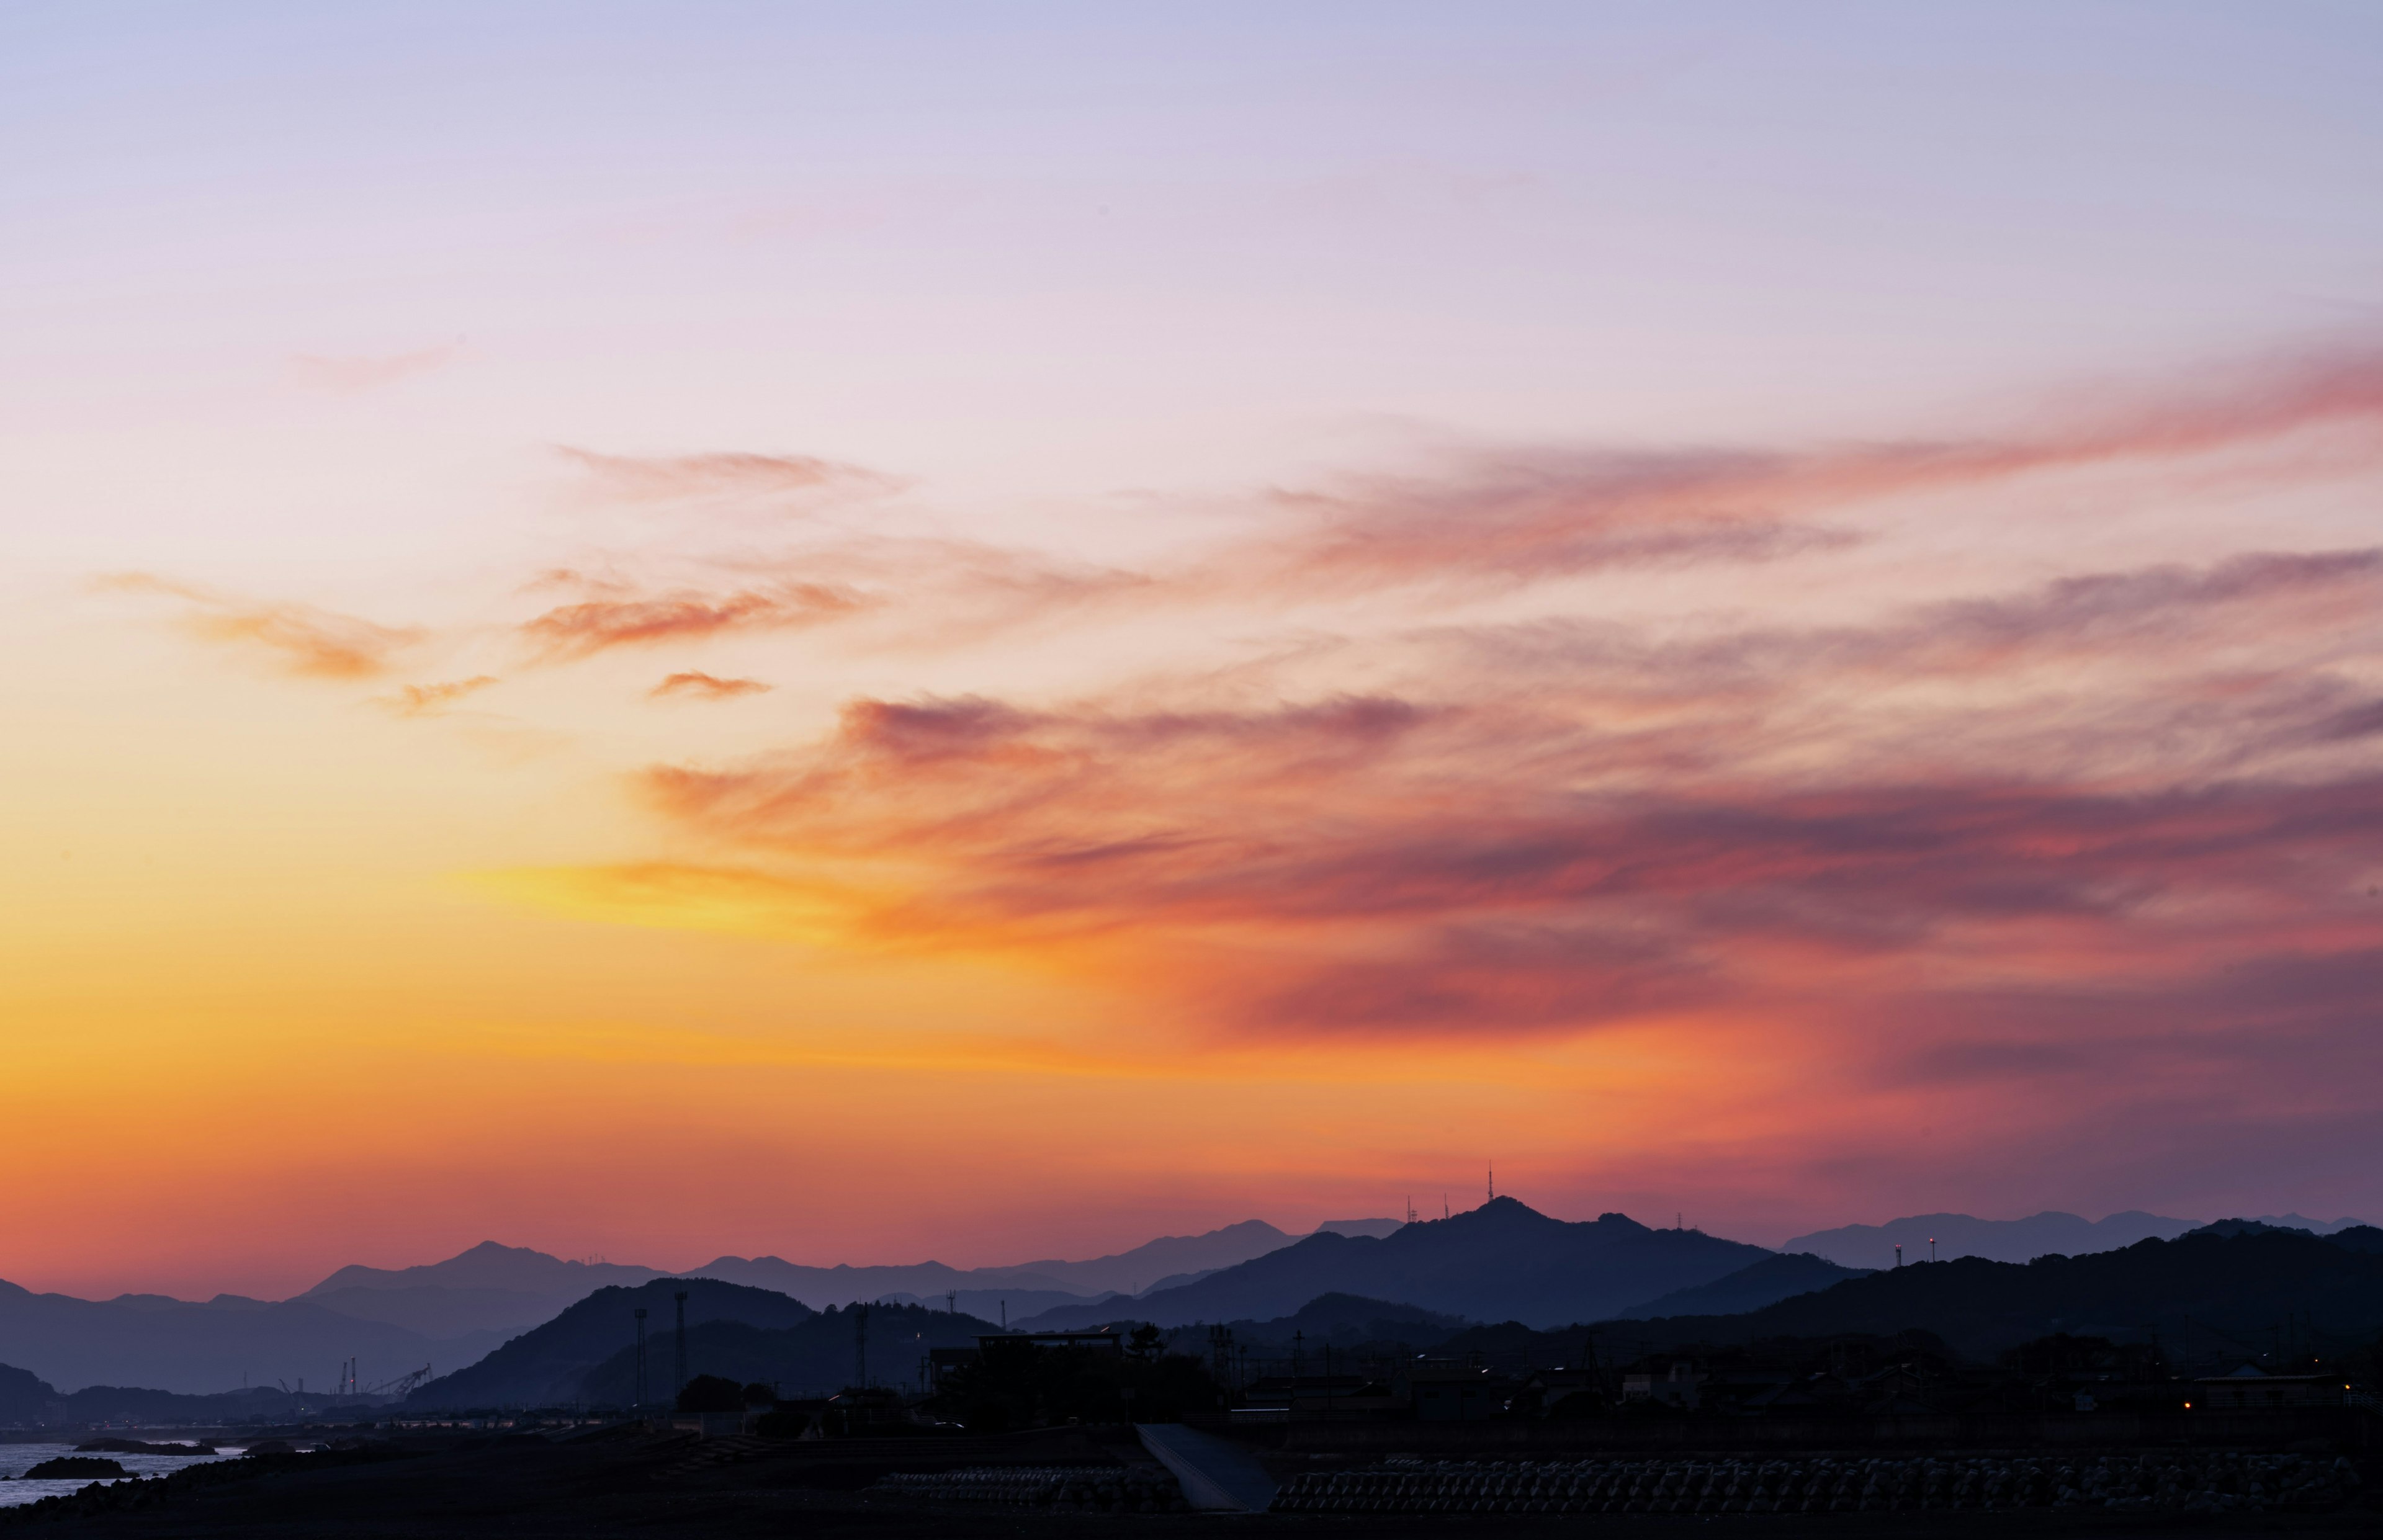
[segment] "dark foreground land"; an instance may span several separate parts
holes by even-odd
[[[1885,1540],[1886,1536],[2383,1536],[2383,1468],[2361,1457],[2362,1487],[2328,1510],[2171,1514],[2081,1510],[1670,1514],[1278,1513],[1230,1515],[1010,1508],[888,1489],[888,1476],[948,1467],[954,1451],[868,1441],[871,1447],[784,1443],[624,1430],[557,1440],[528,1435],[401,1443],[233,1461],[0,1513],[0,1534],[325,1539],[484,1535],[512,1540],[684,1535],[804,1537],[1017,1536],[1024,1540],[1236,1534],[1354,1540],[1359,1536],[1573,1535],[1664,1536],[1743,1534],[1754,1540]],[[1127,1432],[1056,1430],[1004,1440],[971,1439],[965,1459],[991,1465],[1135,1468],[1142,1455]],[[1319,1456],[1269,1456],[1286,1478],[1328,1472]]]

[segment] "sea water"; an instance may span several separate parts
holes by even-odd
[[[21,1480],[22,1472],[50,1459],[75,1455],[74,1445],[60,1443],[0,1443],[0,1508],[26,1505],[50,1496],[79,1492],[94,1478]],[[181,1456],[92,1451],[88,1457],[116,1460],[132,1477],[153,1477],[214,1460],[237,1457],[243,1452],[241,1444],[218,1444],[216,1454]],[[149,1439],[153,1443],[179,1442],[175,1440]]]

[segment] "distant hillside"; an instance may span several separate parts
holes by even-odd
[[[1082,1262],[1050,1260],[961,1270],[935,1261],[911,1264],[810,1266],[771,1256],[749,1259],[723,1255],[689,1274],[784,1292],[817,1308],[904,1295],[929,1301],[958,1290],[979,1301],[1039,1293],[1084,1299],[1149,1288],[1173,1275],[1207,1271],[1237,1263],[1291,1244],[1294,1238],[1263,1221],[1248,1220],[1198,1236],[1161,1238],[1123,1252]],[[1027,1310],[1049,1307],[1014,1305],[1013,1320]]]
[[[1320,1223],[1315,1228],[1320,1232],[1383,1238],[1402,1227],[1402,1221],[1383,1217],[1364,1219],[1328,1220]]]
[[[1303,1337],[1306,1349],[1313,1352],[1327,1343],[1346,1347],[1367,1342],[1404,1342],[1417,1349],[1432,1347],[1471,1324],[1460,1316],[1396,1302],[1338,1293],[1318,1297],[1290,1315],[1266,1321],[1229,1322],[1237,1344],[1255,1350],[1278,1347],[1287,1351],[1295,1339]],[[1177,1350],[1197,1350],[1194,1343]]]
[[[1632,1337],[1664,1342],[1743,1343],[1768,1337],[1821,1337],[1842,1333],[1888,1334],[1912,1328],[1934,1333],[1961,1352],[1981,1356],[2054,1332],[2138,1341],[2155,1328],[2179,1353],[2214,1353],[2229,1340],[2252,1351],[2266,1342],[2271,1327],[2292,1312],[2326,1338],[2361,1342],[2383,1327],[2383,1257],[2327,1239],[2283,1230],[2233,1236],[2198,1234],[2173,1240],[2146,1239],[2122,1250],[2043,1258],[2024,1265],[1971,1258],[1879,1272],[1745,1313],[1648,1319]]]
[[[769,1328],[791,1327],[815,1315],[809,1307],[782,1294],[704,1278],[662,1278],[633,1287],[607,1287],[573,1305],[552,1320],[512,1340],[467,1368],[425,1384],[407,1399],[409,1408],[500,1407],[569,1404],[579,1398],[581,1383],[589,1371],[636,1343],[635,1308],[646,1308],[649,1361],[666,1379],[672,1361],[675,1290],[687,1291],[686,1316],[690,1327],[720,1320]]]
[[[1135,1301],[1133,1315],[1163,1326],[1290,1315],[1322,1294],[1340,1293],[1410,1302],[1428,1310],[1483,1319],[1553,1323],[1604,1317],[1668,1291],[1710,1282],[1771,1254],[1759,1248],[1686,1230],[1655,1230],[1613,1213],[1594,1222],[1568,1223],[1548,1217],[1508,1197],[1451,1218],[1407,1225],[1382,1239],[1322,1233],[1186,1286],[1154,1291]],[[1119,1312],[1095,1305],[1048,1312],[1031,1323],[1036,1329],[1056,1329]]]
[[[724,1255],[690,1271],[686,1275],[709,1277],[788,1295],[817,1310],[856,1301],[864,1302],[899,1295],[926,1301],[957,1290],[998,1292],[1005,1283],[1023,1295],[1040,1293],[1056,1300],[1082,1300],[1087,1296],[1047,1275],[1005,1269],[963,1271],[936,1262],[908,1264],[813,1266],[790,1263],[774,1256],[747,1259]],[[982,1275],[988,1271],[1001,1275],[989,1285]]]
[[[2346,1216],[2331,1220],[2318,1220],[2293,1213],[2280,1215],[2253,1216],[2252,1222],[2268,1225],[2279,1228],[2297,1228],[2320,1236],[2331,1237],[2352,1228],[2376,1228],[2372,1222]]]
[[[194,1424],[263,1418],[283,1421],[332,1407],[356,1404],[319,1396],[302,1398],[271,1386],[208,1395],[190,1395],[146,1388],[96,1386],[64,1394],[27,1371],[0,1363],[0,1424],[71,1424],[106,1422]]]
[[[351,1264],[295,1298],[358,1319],[397,1324],[435,1341],[475,1333],[494,1334],[474,1347],[473,1358],[509,1337],[549,1320],[600,1287],[636,1285],[667,1275],[651,1267],[562,1260],[534,1250],[486,1241],[442,1262],[391,1270]]]
[[[1783,1300],[1828,1287],[1850,1278],[1868,1275],[1868,1270],[1846,1268],[1809,1253],[1787,1253],[1765,1258],[1713,1282],[1673,1292],[1620,1312],[1623,1319],[1642,1319],[1676,1315],[1734,1314],[1760,1309]]]
[[[1262,1220],[1246,1220],[1195,1236],[1163,1237],[1119,1253],[1081,1262],[1038,1261],[1022,1263],[1013,1269],[980,1268],[972,1275],[989,1287],[1000,1280],[994,1275],[1014,1273],[1048,1276],[1080,1294],[1095,1295],[1106,1291],[1131,1293],[1149,1289],[1169,1275],[1206,1272],[1235,1265],[1290,1245],[1299,1238]],[[1372,1225],[1378,1221],[1352,1221],[1340,1223]]]
[[[1876,1270],[1894,1267],[1895,1244],[1902,1244],[1904,1262],[1928,1259],[1930,1238],[1935,1238],[1939,1260],[1971,1256],[2020,1263],[2046,1254],[2073,1255],[2118,1250],[2148,1238],[2172,1239],[2194,1228],[2198,1222],[2129,1211],[2091,1222],[2072,1214],[2049,1210],[2019,1220],[1988,1220],[1959,1214],[1920,1214],[1876,1226],[1853,1225],[1793,1238],[1781,1249],[1786,1252],[1809,1252],[1847,1267]]]
[[[830,1394],[855,1383],[858,1370],[854,1308],[840,1306],[788,1327],[772,1329],[735,1321],[713,1321],[689,1330],[689,1372],[772,1386],[787,1398]],[[968,1315],[920,1306],[867,1306],[868,1374],[870,1383],[917,1386],[923,1357],[931,1348],[974,1347],[978,1337],[996,1332],[997,1325]],[[586,1373],[580,1381],[580,1398],[591,1405],[628,1405],[635,1398],[634,1347],[619,1351]],[[650,1361],[649,1374],[657,1398],[670,1394],[668,1354]]]
[[[786,1294],[814,1307],[892,1298],[949,1307],[956,1292],[959,1308],[994,1319],[1006,1304],[1012,1318],[1229,1265],[1290,1243],[1294,1237],[1253,1219],[1196,1236],[1161,1238],[1123,1252],[1082,1262],[1055,1261],[964,1270],[938,1263],[866,1266],[808,1267],[773,1257],[722,1257],[677,1275],[642,1265],[566,1261],[534,1250],[486,1241],[442,1262],[395,1269],[347,1265],[295,1299],[352,1318],[401,1327],[445,1349],[434,1355],[439,1361],[468,1361],[511,1337],[546,1322],[604,1286],[634,1287],[663,1276],[704,1276]]]
[[[354,1264],[341,1268],[297,1298],[305,1299],[345,1289],[405,1289],[426,1287],[548,1296],[567,1295],[575,1300],[604,1286],[635,1286],[666,1275],[650,1267],[564,1260],[525,1247],[507,1247],[490,1239],[441,1262],[389,1270]]]
[[[50,1403],[58,1398],[56,1388],[28,1371],[0,1362],[0,1424],[40,1422],[45,1418]]]
[[[2233,1236],[2245,1234],[2279,1233],[2318,1236],[2352,1250],[2372,1251],[2383,1249],[2383,1229],[2364,1225],[2329,1226],[2324,1229],[2312,1229],[2308,1225],[2288,1226],[2278,1221],[2231,1218],[2217,1221],[2190,1232],[2194,1235]]]
[[[495,1333],[488,1346],[549,1319],[586,1294],[539,1295],[503,1290],[447,1288],[433,1285],[401,1288],[353,1287],[310,1291],[300,1300],[356,1320],[374,1321],[402,1327],[433,1341],[447,1341],[475,1333]]]
[[[154,1296],[125,1296],[103,1302],[30,1291],[0,1281],[0,1362],[16,1364],[68,1392],[92,1385],[148,1386],[182,1393],[214,1393],[242,1386],[310,1381],[318,1388],[331,1385],[342,1361],[354,1357],[365,1384],[395,1376],[426,1363],[468,1361],[500,1340],[493,1337],[437,1342],[398,1325],[356,1319],[303,1300],[274,1303],[228,1295],[199,1304]]]
[[[1105,1302],[1124,1306],[1131,1297],[1121,1294],[1109,1294],[1092,1300],[1076,1293],[1049,1289],[994,1287],[955,1288],[943,1295],[922,1296],[900,1291],[873,1298],[891,1304],[918,1304],[931,1310],[950,1311],[996,1323],[1020,1321],[1051,1309]]]

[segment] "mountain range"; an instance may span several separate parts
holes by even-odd
[[[1550,1324],[1591,1319],[1726,1316],[1759,1311],[1892,1263],[1895,1240],[1917,1262],[1932,1234],[1942,1254],[2016,1263],[2044,1255],[2083,1256],[2181,1233],[2189,1222],[2133,1211],[2095,1221],[2055,1212],[2006,1222],[1940,1214],[1798,1236],[1784,1255],[1686,1230],[1654,1230],[1617,1214],[1569,1225],[1503,1199],[1462,1215],[1409,1226],[1389,1219],[1333,1221],[1301,1238],[1256,1219],[1080,1262],[1048,1260],[965,1270],[932,1262],[892,1266],[807,1266],[774,1257],[722,1257],[685,1274],[761,1290],[816,1310],[873,1300],[1045,1330],[1129,1318],[1162,1324],[1289,1319],[1322,1295],[1345,1294],[1429,1314]],[[427,1365],[452,1374],[607,1287],[638,1287],[673,1275],[636,1264],[570,1261],[488,1241],[442,1262],[403,1268],[343,1267],[302,1294],[279,1302],[227,1295],[198,1302],[142,1294],[92,1301],[0,1284],[0,1362],[30,1371],[51,1396],[103,1386],[191,1395],[327,1384],[344,1361],[357,1359],[365,1386]],[[2338,1236],[2357,1234],[2349,1220],[2321,1222],[2287,1214],[2223,1223]]]
[[[1815,1337],[1842,1334],[1887,1335],[1910,1328],[1932,1333],[1958,1351],[1981,1357],[2054,1331],[2125,1340],[2158,1332],[2188,1358],[2220,1349],[2251,1355],[2268,1348],[2271,1331],[2289,1317],[2303,1319],[2349,1346],[2383,1329],[2383,1231],[2361,1226],[2321,1238],[2298,1228],[2229,1227],[2221,1223],[2171,1240],[2147,1238],[2123,1250],[2072,1256],[2048,1255],[2022,1264],[1969,1257],[1879,1271],[1741,1313],[1669,1316],[1635,1323],[1631,1338],[1666,1343],[1740,1344],[1769,1337]]]
[[[1079,1300],[1177,1285],[1290,1245],[1299,1238],[1263,1221],[1250,1220],[1192,1237],[1164,1237],[1122,1252],[1081,1262],[1049,1260],[960,1270],[940,1263],[870,1266],[796,1264],[771,1255],[750,1259],[724,1255],[687,1273],[784,1292],[818,1308],[898,1296],[932,1302],[958,1290],[978,1303],[1010,1298],[1022,1300],[1038,1294]],[[1035,1307],[1022,1302],[1013,1315]]]
[[[296,1386],[311,1377],[319,1390],[334,1382],[341,1363],[355,1357],[365,1383],[388,1379],[438,1360],[459,1364],[475,1360],[503,1340],[500,1333],[475,1330],[436,1341],[406,1327],[344,1314],[303,1299],[277,1303],[225,1294],[201,1303],[138,1294],[98,1302],[54,1293],[39,1294],[0,1281],[0,1359],[68,1392],[91,1386],[129,1386],[188,1393],[219,1392],[244,1384]]]
[[[2044,1255],[2076,1255],[2120,1250],[2148,1238],[2173,1239],[2204,1223],[2127,1210],[2093,1222],[2068,1212],[2046,1211],[2019,1220],[1990,1220],[1959,1214],[1917,1214],[1878,1225],[1851,1225],[1792,1238],[1781,1249],[1789,1252],[1809,1252],[1846,1266],[1876,1270],[1894,1267],[1899,1243],[1904,1262],[1928,1260],[1932,1239],[1939,1261],[1970,1256],[2019,1263]],[[2256,1222],[2326,1236],[2362,1224],[2357,1220],[2315,1221],[2295,1214],[2260,1216]]]
[[[1409,1224],[1383,1238],[1321,1233],[1185,1285],[1149,1291],[1131,1301],[1131,1315],[1162,1326],[1287,1316],[1321,1294],[1344,1293],[1480,1318],[1550,1323],[1601,1318],[1676,1289],[1710,1283],[1772,1254],[1760,1248],[1685,1229],[1652,1229],[1617,1213],[1576,1224],[1550,1218],[1508,1196],[1451,1217]],[[1094,1302],[1047,1312],[1022,1324],[1040,1331],[1097,1323],[1116,1311]]]
[[[226,1295],[200,1302],[143,1294],[96,1300],[32,1292],[0,1280],[0,1363],[25,1369],[57,1395],[94,1386],[133,1386],[183,1394],[212,1394],[241,1386],[327,1386],[352,1357],[366,1386],[424,1367],[461,1369],[607,1287],[634,1287],[673,1275],[643,1265],[567,1260],[488,1240],[441,1262],[392,1269],[351,1264],[286,1301]],[[687,1273],[790,1296],[813,1309],[892,1296],[948,1307],[957,1293],[970,1311],[997,1321],[1111,1295],[1123,1286],[1180,1283],[1291,1243],[1299,1237],[1253,1219],[1195,1236],[1165,1237],[1118,1253],[1080,1262],[1050,1261],[965,1270],[936,1263],[872,1267],[807,1267],[774,1258],[722,1257]],[[1398,1228],[1396,1220],[1332,1221],[1335,1227],[1376,1235]]]

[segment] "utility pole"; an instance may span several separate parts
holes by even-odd
[[[865,1388],[868,1383],[866,1365],[867,1327],[869,1310],[867,1305],[856,1303],[852,1308],[856,1336],[856,1386]]]
[[[674,1351],[674,1366],[675,1381],[673,1396],[684,1391],[688,1378],[688,1364],[685,1317],[685,1304],[689,1293],[682,1289],[673,1293],[676,1312]]]
[[[636,1378],[634,1405],[642,1410],[648,1398],[648,1375],[646,1323],[649,1312],[643,1306],[633,1311],[636,1325]]]

